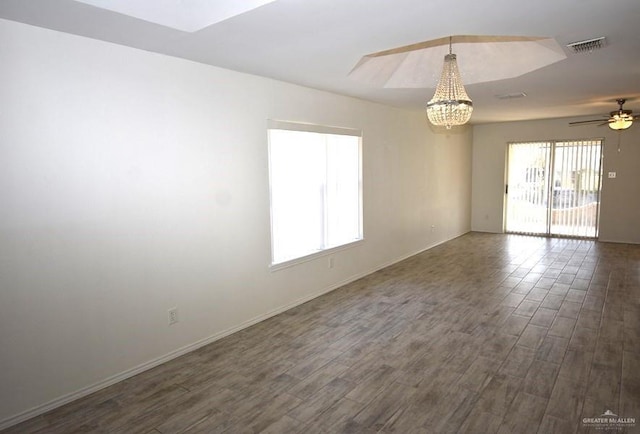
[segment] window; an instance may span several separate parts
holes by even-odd
[[[271,209],[272,264],[278,264],[300,258],[350,243],[362,239],[361,135],[359,131],[275,121],[270,121],[268,130]]]

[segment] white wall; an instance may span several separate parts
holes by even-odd
[[[473,147],[472,230],[488,232],[502,232],[504,225],[503,212],[504,202],[506,151],[508,142],[548,140],[604,138],[603,178],[601,199],[599,240],[609,242],[640,243],[640,169],[640,125],[634,125],[619,135],[605,126],[590,125],[569,127],[568,122],[576,120],[586,120],[594,117],[580,118],[487,124],[474,127]],[[614,180],[607,177],[608,172],[616,172],[617,176]],[[618,152],[618,139],[620,139],[620,152]]]
[[[471,174],[471,128],[463,128],[451,134],[436,134],[426,125],[424,113],[410,112],[115,45],[0,20],[0,285],[0,429],[221,336],[383,266],[470,230]],[[274,272],[269,271],[270,254],[266,122],[269,118],[363,129],[364,139],[364,203],[365,243],[334,254],[335,267],[328,270],[326,257]],[[179,307],[180,323],[167,326],[167,308]]]

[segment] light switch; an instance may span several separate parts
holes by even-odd
[[[608,172],[608,178],[616,178],[616,172]]]

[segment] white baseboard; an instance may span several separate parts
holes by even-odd
[[[8,428],[81,398],[155,367],[214,342],[227,336],[300,305],[382,269],[402,261],[453,239],[463,235],[463,233],[451,238],[439,241],[415,252],[403,256],[348,278],[323,289],[315,293],[299,299],[251,319],[240,324],[178,349],[159,357],[71,393],[62,396],[46,403],[0,421],[0,430]]]
[[[608,239],[598,238],[597,241],[605,243],[627,244],[631,244],[636,245],[640,244],[640,242],[624,240]]]

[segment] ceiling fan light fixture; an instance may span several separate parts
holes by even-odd
[[[613,130],[623,130],[628,129],[632,125],[634,118],[631,110],[626,110],[622,108],[627,99],[620,99],[616,100],[619,105],[619,110],[610,112],[610,118],[608,124],[609,128]]]
[[[442,73],[433,97],[427,104],[426,110],[429,121],[436,126],[445,126],[448,130],[453,126],[462,125],[468,122],[471,116],[473,109],[472,101],[467,94],[464,88],[461,77],[458,70],[456,55],[451,53],[451,39],[450,37],[449,54],[445,55]]]
[[[633,117],[627,114],[619,115],[615,114],[608,124],[609,128],[613,130],[624,130],[630,128],[633,123]]]
[[[632,110],[627,110],[623,109],[623,106],[626,101],[626,99],[621,98],[616,100],[619,106],[619,110],[611,111],[608,118],[598,119],[594,119],[583,121],[569,122],[569,126],[582,125],[586,125],[596,123],[600,125],[608,125],[610,129],[618,131],[624,130],[629,128],[632,126],[633,122],[638,116],[634,116]]]

